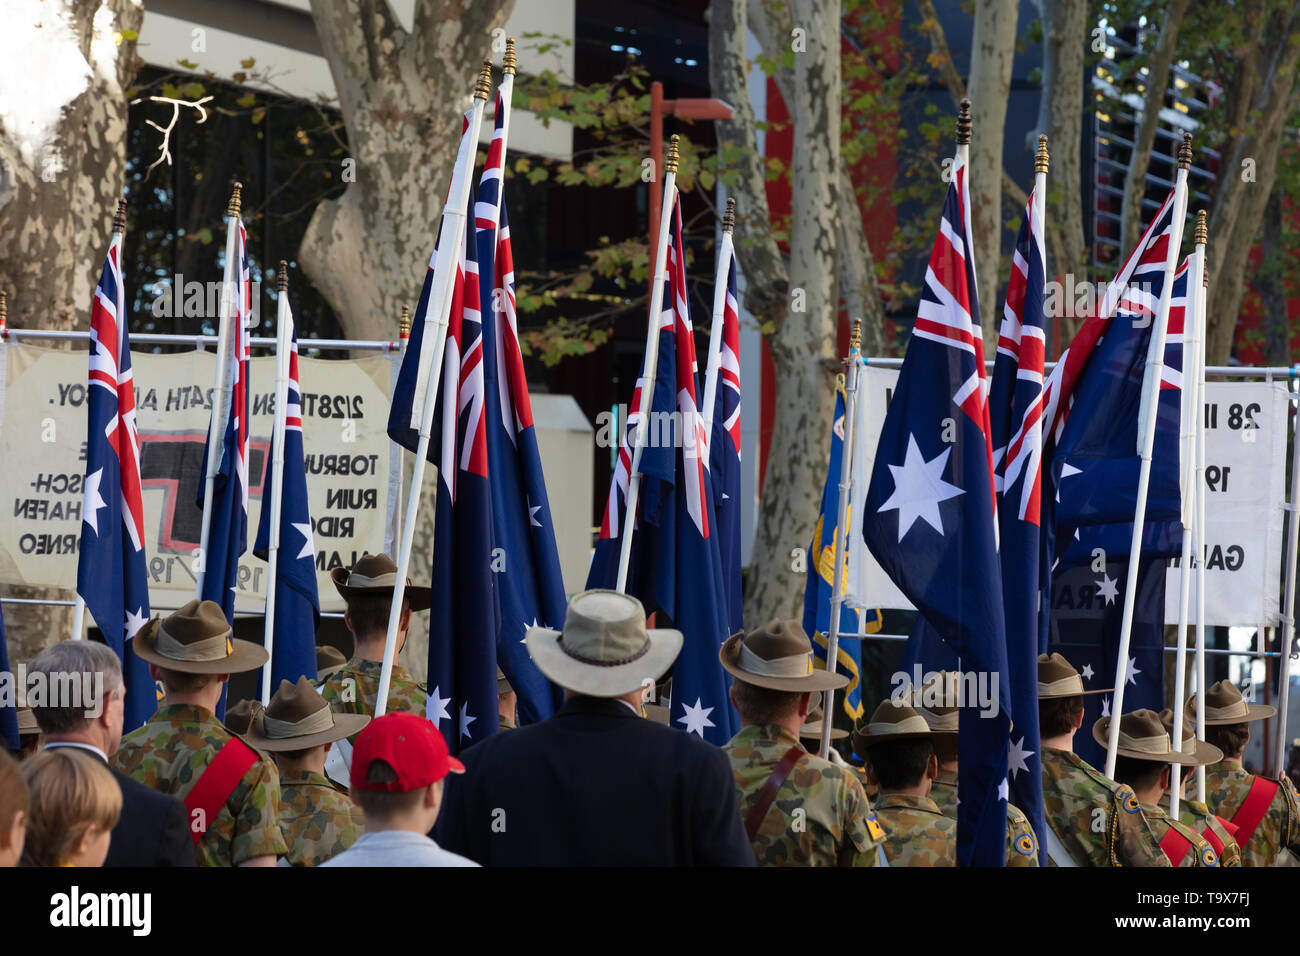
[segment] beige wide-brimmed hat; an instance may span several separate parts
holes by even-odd
[[[822,738],[824,714],[821,707],[817,705],[809,714],[804,724],[800,727],[799,736],[805,738],[818,739]],[[832,727],[830,734],[831,740],[840,740],[849,736],[849,732],[840,728]]]
[[[41,730],[31,707],[19,707],[17,710],[17,721],[18,733],[21,735],[40,734]]]
[[[895,703],[887,697],[876,709],[867,721],[856,720],[852,736],[852,745],[855,752],[861,756],[865,756],[869,747],[877,744],[900,740],[931,738],[933,734],[925,720],[909,705]]]
[[[955,682],[961,678],[959,674],[941,670],[932,674],[919,690],[919,700],[914,698],[913,709],[925,720],[934,736],[956,737],[958,733],[959,709],[956,704],[957,698]]]
[[[347,665],[347,659],[341,651],[331,645],[317,645],[316,650],[317,682],[323,682]]]
[[[646,629],[644,608],[638,599],[617,591],[594,589],[576,594],[568,604],[563,631],[534,626],[525,633],[526,646],[535,663],[545,676],[560,686],[580,694],[603,698],[619,697],[654,683],[672,664],[681,650],[684,635],[675,629]]]
[[[211,601],[192,600],[165,618],[154,618],[143,627],[133,640],[134,652],[141,659],[172,671],[197,674],[223,674],[238,673],[255,669],[266,663],[268,654],[264,647],[247,641],[231,638],[232,629],[220,605]]]
[[[770,689],[795,692],[834,690],[846,686],[850,679],[846,676],[815,668],[810,640],[798,620],[773,620],[749,633],[732,635],[722,646],[718,655],[725,670],[743,682]]]
[[[375,555],[367,554],[362,556],[351,569],[339,567],[332,570],[330,576],[334,585],[345,601],[361,596],[380,594],[391,595],[397,583],[397,566],[389,556],[383,553]],[[412,584],[408,576],[404,594],[413,611],[427,610],[431,604],[431,588]]]
[[[1085,690],[1079,672],[1060,654],[1053,651],[1052,655],[1044,654],[1038,656],[1038,674],[1037,679],[1038,699],[1041,700],[1106,693],[1114,689],[1109,687],[1092,690]]]
[[[295,685],[284,679],[264,710],[259,704],[252,705],[250,725],[242,736],[254,748],[269,752],[304,750],[352,736],[360,732],[371,720],[370,715],[334,713],[309,680],[302,675]]]
[[[1139,709],[1123,715],[1120,720],[1117,755],[1139,760],[1193,766],[1210,764],[1220,760],[1223,755],[1219,749],[1202,741],[1195,741],[1184,749],[1173,749],[1170,736],[1161,722],[1160,715],[1150,709]],[[1108,748],[1111,718],[1103,717],[1093,724],[1093,740]]]
[[[1205,726],[1221,726],[1263,720],[1276,716],[1277,710],[1273,706],[1246,702],[1240,690],[1231,682],[1225,679],[1211,685],[1205,693]],[[1198,695],[1192,695],[1185,705],[1189,715],[1186,719],[1195,721]]]
[[[1185,712],[1182,733],[1182,750],[1189,753],[1205,755],[1209,757],[1208,763],[1215,763],[1222,759],[1223,755],[1221,749],[1204,741],[1198,740],[1195,735],[1193,721],[1188,720],[1188,716]],[[1165,708],[1160,712],[1159,717],[1161,724],[1172,739],[1173,733],[1174,711],[1170,708]]]

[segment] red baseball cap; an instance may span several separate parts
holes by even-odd
[[[465,766],[450,755],[444,739],[433,723],[425,718],[409,712],[393,712],[373,720],[361,731],[354,744],[350,775],[351,788],[361,791],[407,792],[421,788],[442,779],[449,773],[464,773]],[[382,759],[395,770],[397,780],[390,783],[366,782],[371,762]]]

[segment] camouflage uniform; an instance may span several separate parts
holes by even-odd
[[[1007,808],[1005,867],[1039,867],[1037,840],[1032,826],[1023,811],[1008,803]],[[939,775],[932,783],[930,798],[940,809],[944,816],[956,821],[957,817],[957,772],[940,770]]]
[[[1184,798],[1180,803],[1180,821],[1203,836],[1207,828],[1211,829],[1223,845],[1223,849],[1219,853],[1219,866],[1224,867],[1240,867],[1242,863],[1242,850],[1218,816],[1210,812],[1206,804]]]
[[[516,729],[515,723],[505,716],[500,714],[499,715],[499,731],[504,731]]]
[[[1243,866],[1272,866],[1288,855],[1281,852],[1288,847],[1292,853],[1300,853],[1300,803],[1295,787],[1284,774],[1272,802],[1247,843],[1241,846],[1241,861]],[[1255,777],[1237,764],[1225,760],[1206,767],[1206,802],[1212,813],[1231,821],[1243,803]]]
[[[355,656],[345,666],[330,677],[320,688],[321,697],[328,702],[332,711],[338,713],[374,715],[382,667],[382,663]],[[406,669],[394,663],[391,674],[387,713],[403,711],[426,717],[426,693],[414,680]],[[353,744],[357,735],[353,735],[347,739]]]
[[[878,866],[877,848],[886,837],[855,775],[810,753],[799,760],[782,785],[752,842],[758,865]],[[722,748],[730,758],[742,819],[747,815],[777,764],[791,747],[802,746],[797,737],[784,728],[769,725],[745,727]],[[802,826],[793,812],[803,809]]]
[[[1192,843],[1192,848],[1186,853],[1178,864],[1179,867],[1219,867],[1218,857],[1209,841],[1194,829],[1172,819],[1163,807],[1144,804],[1140,807],[1158,841],[1163,840],[1171,827]]]
[[[124,737],[112,763],[121,772],[154,789],[184,799],[212,760],[233,736],[209,711],[190,705],[165,705],[144,725]],[[233,866],[259,856],[282,856],[288,851],[277,822],[280,787],[277,769],[267,757],[261,755],[236,786],[215,819],[208,821],[208,827],[195,848],[198,865]]]
[[[359,807],[352,803],[345,791],[322,774],[309,772],[281,780],[280,825],[289,849],[286,862],[294,866],[317,866],[351,846],[364,831],[364,817]]]
[[[1045,747],[1041,750],[1045,820],[1077,865],[1087,866],[1171,867],[1170,862],[1161,849],[1132,789],[1105,777],[1072,752]]]
[[[885,853],[890,867],[956,867],[957,822],[943,814],[932,799],[895,793],[884,793],[877,804],[877,813],[886,830]]]

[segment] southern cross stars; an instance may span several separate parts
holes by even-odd
[[[1103,573],[1099,582],[1097,582],[1097,596],[1105,599],[1107,605],[1113,604],[1118,595],[1117,578],[1111,578]]]
[[[450,719],[451,715],[445,705],[451,702],[451,698],[440,698],[440,687],[435,687],[427,698],[426,709],[426,717],[439,726],[443,719]]]
[[[1023,749],[1024,737],[1019,740],[1012,742],[1009,752],[1009,770],[1014,780],[1018,772],[1022,770],[1028,772],[1029,768],[1026,758],[1036,752]]]
[[[86,477],[85,481],[84,492],[85,507],[83,512],[84,520],[91,525],[93,531],[98,535],[97,519],[98,511],[108,506],[100,493],[99,488],[103,470],[101,468]]]
[[[684,723],[688,732],[693,732],[702,737],[705,727],[715,727],[715,723],[708,718],[714,708],[710,707],[703,707],[701,698],[697,697],[696,703],[693,707],[687,704],[683,704],[684,716],[677,718],[678,722]]]
[[[964,490],[942,479],[951,450],[947,447],[934,459],[926,462],[913,436],[909,435],[904,465],[888,465],[895,484],[895,490],[877,511],[897,510],[899,525],[898,538],[900,542],[917,519],[922,519],[942,536],[944,531],[938,505],[942,501],[964,494]]]

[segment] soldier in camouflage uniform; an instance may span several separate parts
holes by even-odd
[[[880,795],[875,807],[886,832],[885,853],[889,866],[951,867],[956,865],[956,821],[944,815],[929,795],[931,784],[938,774],[938,764],[933,745],[933,736],[926,722],[910,706],[885,699],[867,721],[858,720],[852,737],[855,752],[865,754],[870,776],[878,783]]]
[[[280,824],[289,848],[284,862],[293,866],[316,866],[352,845],[364,830],[364,817],[345,791],[323,775],[327,750],[335,742],[358,733],[372,720],[368,715],[334,714],[304,675],[296,685],[284,680],[264,710],[254,703],[244,740],[256,749],[273,754],[281,776]]]
[[[190,806],[191,831],[201,834],[195,847],[198,864],[211,866],[272,865],[287,849],[278,824],[279,778],[275,767],[267,758],[258,756],[215,719],[214,714],[229,674],[256,669],[269,658],[264,648],[231,637],[231,629],[220,606],[211,601],[192,601],[165,619],[150,621],[133,640],[136,655],[149,662],[151,675],[164,684],[165,694],[157,713],[144,725],[124,737],[112,765],[137,781],[187,801],[213,761],[230,759],[246,769],[222,801],[215,789],[210,814],[206,805]]]
[[[929,796],[945,816],[955,821],[957,817],[958,765],[958,709],[955,704],[956,697],[952,681],[956,676],[939,670],[920,690],[919,700],[913,700],[915,711],[925,720],[931,731],[939,772],[932,784]],[[1025,814],[1013,804],[1007,803],[1005,867],[1039,867],[1038,844],[1033,828]]]
[[[1078,672],[1059,652],[1038,657],[1038,689],[1044,808],[1048,831],[1041,836],[1048,848],[1050,866],[1112,866],[1167,867],[1171,866],[1142,811],[1138,800],[1132,789],[1107,778],[1073,753],[1073,735],[1083,722],[1083,694],[1105,691],[1085,692]]]
[[[347,665],[347,659],[341,651],[331,645],[317,645],[316,650],[316,657],[317,671],[316,686],[321,686],[335,673]]]
[[[1180,783],[1180,795],[1179,816],[1181,822],[1196,831],[1212,845],[1219,859],[1219,866],[1227,868],[1241,866],[1241,849],[1234,836],[1237,829],[1232,823],[1210,812],[1206,804],[1189,798],[1188,786],[1194,775],[1189,773],[1182,776]],[[1166,707],[1160,714],[1161,724],[1172,739],[1174,711]],[[1188,751],[1195,736],[1191,724],[1185,718],[1182,730],[1183,749]]]
[[[1276,715],[1276,709],[1272,706],[1246,703],[1238,689],[1226,679],[1213,685],[1205,693],[1205,724],[1207,741],[1223,751],[1223,759],[1206,768],[1206,802],[1211,812],[1237,826],[1236,839],[1242,849],[1242,866],[1294,866],[1300,864],[1300,800],[1290,778],[1283,774],[1278,778],[1257,776],[1246,771],[1242,764],[1242,754],[1250,737],[1249,724]],[[1197,696],[1188,700],[1186,720],[1195,725]]]
[[[1219,867],[1218,856],[1210,842],[1194,829],[1170,817],[1159,803],[1169,790],[1173,766],[1200,766],[1217,760],[1223,755],[1217,748],[1194,739],[1183,749],[1174,749],[1157,713],[1146,708],[1122,715],[1116,751],[1115,780],[1132,788],[1161,848],[1174,867]],[[1112,717],[1103,717],[1093,725],[1093,737],[1100,744],[1108,747]]]
[[[396,566],[386,554],[362,556],[352,569],[334,568],[330,578],[347,604],[345,620],[355,640],[354,656],[321,685],[320,692],[335,713],[374,715],[383,660],[392,595],[396,581]],[[426,714],[428,702],[425,692],[404,667],[393,661],[386,712],[406,711],[437,720],[439,714]],[[399,655],[404,645],[412,611],[426,610],[431,603],[430,588],[412,585],[407,581],[394,654]],[[355,742],[355,734],[349,738],[349,745]]]
[[[734,676],[730,696],[740,715],[742,729],[723,748],[730,758],[741,816],[759,865],[879,866],[882,846],[885,835],[854,773],[807,751],[799,741],[799,731],[810,711],[812,694],[846,685],[847,677],[814,668],[810,642],[797,620],[773,621],[747,635],[734,635],[719,651],[724,668]]]

